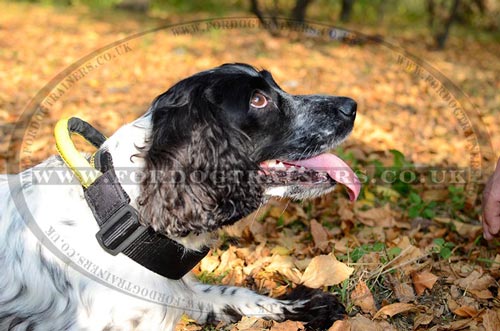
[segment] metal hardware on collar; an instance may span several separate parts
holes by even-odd
[[[92,156],[98,169],[94,168],[76,149],[71,139],[71,134],[75,133],[80,135],[95,147],[99,149],[107,138],[89,124],[75,117],[58,121],[55,130],[56,145],[59,153],[64,161],[77,177],[84,189],[85,198],[100,228],[96,235],[96,239],[104,250],[113,256],[122,253],[151,271],[170,279],[176,280],[181,278],[187,273],[202,259],[208,254],[209,249],[206,245],[198,251],[187,249],[179,243],[163,235],[157,233],[150,227],[145,226],[140,223],[140,216],[137,210],[130,205],[130,198],[120,185],[115,173],[111,156],[106,150],[100,149]]]
[[[121,252],[132,243],[148,229],[139,223],[139,216],[137,210],[129,205],[125,205],[115,212],[104,224],[96,234],[96,239],[105,251],[114,256]]]

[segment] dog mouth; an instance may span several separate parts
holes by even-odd
[[[313,186],[323,184],[334,186],[338,182],[346,187],[351,201],[356,200],[360,193],[361,185],[357,176],[351,168],[341,159],[335,155],[330,153],[324,153],[307,159],[297,160],[270,160],[262,162],[260,166],[262,170],[268,179],[269,184],[278,186],[301,185],[307,186],[308,185]]]

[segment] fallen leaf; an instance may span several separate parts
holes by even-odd
[[[250,317],[244,316],[241,321],[236,324],[231,330],[234,331],[262,331],[262,329],[267,328],[270,324],[270,322],[254,317]]]
[[[469,306],[463,306],[453,310],[453,313],[459,316],[464,317],[474,317],[478,315],[478,310],[473,307]]]
[[[495,310],[488,310],[482,315],[483,321],[483,325],[486,331],[496,331],[500,330],[500,312],[497,307],[497,309]]]
[[[390,205],[386,204],[385,206],[377,208],[372,208],[364,211],[360,210],[356,210],[355,214],[358,220],[362,223],[366,225],[372,226],[391,227],[394,225],[395,221],[394,212],[390,209]]]
[[[284,256],[290,255],[292,252],[291,250],[285,247],[281,246],[276,246],[272,248],[271,251],[272,254],[276,254]]]
[[[296,321],[285,321],[285,322],[278,323],[280,322],[274,322],[272,327],[271,327],[270,331],[293,331],[304,330],[305,328],[303,324],[303,323]]]
[[[491,286],[495,284],[495,280],[488,274],[484,274],[474,269],[467,277],[456,280],[454,283],[463,289],[469,291],[482,291],[486,290]]]
[[[376,319],[381,317],[384,318],[387,316],[391,317],[398,314],[412,310],[413,310],[417,307],[413,304],[405,303],[394,303],[383,307],[378,311],[376,313],[373,318]]]
[[[378,331],[377,328],[376,322],[369,319],[359,314],[357,315],[351,319],[351,331],[357,331],[376,330]]]
[[[425,289],[427,289],[431,290],[434,285],[438,279],[438,277],[433,274],[432,273],[427,271],[424,271],[419,273],[415,272],[411,274],[412,279],[417,295],[421,295],[424,293]]]
[[[483,300],[491,299],[494,297],[490,290],[488,289],[480,290],[476,290],[472,289],[474,290],[469,290],[469,292],[479,299],[485,299]]]
[[[473,329],[472,322],[473,324],[473,320],[471,319],[462,319],[464,320],[459,320],[451,322],[449,325],[448,330],[461,330],[465,328],[469,329],[469,330]]]
[[[271,256],[271,263],[264,268],[267,272],[277,272],[281,274],[294,283],[300,283],[302,275],[302,273],[295,267],[294,262],[292,257],[288,256],[276,255]]]
[[[317,221],[315,219],[311,220],[311,235],[312,235],[315,246],[317,248],[323,251],[324,250],[328,247],[328,233],[326,229]]]
[[[355,288],[351,293],[351,300],[353,304],[361,308],[362,311],[366,313],[370,313],[371,315],[375,314],[377,310],[376,308],[374,299],[372,294],[368,287],[364,281],[359,281]]]
[[[363,269],[367,271],[373,271],[380,267],[380,253],[378,252],[369,252],[361,257],[357,262],[361,265],[363,265]]]
[[[220,258],[220,263],[216,269],[215,268],[214,273],[219,274],[221,274],[229,270],[233,269],[237,266],[243,266],[244,264],[243,260],[239,259],[236,254],[236,247],[230,245],[229,249],[223,252]]]
[[[301,283],[312,288],[318,288],[325,286],[337,285],[349,277],[353,273],[354,269],[339,261],[332,255],[320,255],[313,258],[301,277]]]
[[[201,260],[200,267],[201,271],[204,271],[210,273],[214,271],[220,263],[219,258],[218,256],[210,255],[207,256]]]
[[[403,302],[406,303],[414,300],[415,298],[415,293],[413,287],[405,282],[400,282],[398,278],[394,276],[390,275],[389,276],[388,278],[392,286],[395,295],[399,302]]]
[[[437,217],[433,220],[440,223],[453,226],[454,230],[462,237],[472,239],[476,238],[482,231],[482,225],[478,225],[468,224],[458,220],[451,218],[441,217]]]
[[[402,237],[392,242],[398,247],[402,249],[402,250],[398,256],[394,258],[391,262],[391,266],[399,268],[403,270],[407,274],[411,274],[412,271],[414,271],[416,261],[425,256],[425,253],[421,249],[410,244],[408,237]]]
[[[334,322],[334,324],[327,330],[330,331],[351,331],[351,324],[349,320],[338,320]]]
[[[428,325],[434,318],[434,314],[430,313],[422,313],[418,312],[415,317],[413,323],[413,329],[416,330],[419,326],[424,325]]]
[[[359,314],[354,317],[350,319],[351,331],[398,331],[386,321],[375,321],[368,318],[360,314]]]

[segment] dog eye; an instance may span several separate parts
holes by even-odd
[[[257,92],[255,92],[252,97],[251,100],[250,104],[255,108],[259,108],[258,109],[266,107],[268,103],[266,96],[261,93]]]

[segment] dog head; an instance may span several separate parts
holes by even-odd
[[[202,72],[181,81],[157,98],[151,106],[152,128],[144,156],[146,163],[146,175],[142,185],[142,194],[138,201],[141,214],[156,230],[169,235],[180,236],[211,231],[225,225],[231,224],[257,209],[266,197],[272,195],[295,198],[309,198],[332,191],[337,181],[346,184],[353,199],[359,192],[359,184],[351,169],[334,155],[324,153],[343,141],[352,130],[356,114],[356,103],[350,98],[315,95],[289,95],[281,89],[268,71],[258,71],[246,64],[226,64],[214,69]]]

